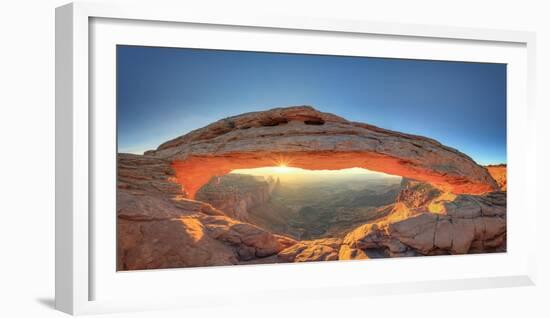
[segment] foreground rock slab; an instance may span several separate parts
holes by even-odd
[[[270,233],[254,225],[230,218],[223,212],[205,203],[184,198],[180,185],[174,182],[174,172],[167,161],[149,157],[126,154],[118,154],[117,224],[118,250],[117,270],[153,269],[204,266],[234,265],[246,261],[259,259],[274,255],[296,242],[292,239]]]
[[[356,259],[369,258],[369,253],[383,257],[393,257],[427,255],[441,255],[475,253],[500,252],[506,251],[506,192],[493,192],[483,195],[460,195],[456,196],[443,193],[427,184],[409,180],[404,180],[400,194],[392,212],[388,216],[369,224],[365,224],[348,233],[344,239],[339,254],[339,259]]]
[[[300,241],[293,245],[279,252],[278,255],[279,259],[285,262],[299,262],[322,261],[338,260],[338,253],[343,240],[336,238],[325,238],[327,239],[322,239],[307,241]]]

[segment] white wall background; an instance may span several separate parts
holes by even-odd
[[[53,310],[54,282],[54,36],[54,8],[67,2],[58,0],[39,0],[9,1],[2,0],[0,15],[0,275],[0,317],[61,317],[65,315]],[[387,1],[319,1],[292,0],[248,1],[187,1],[190,7],[208,8],[228,13],[246,11],[251,13],[272,12],[289,15],[406,22],[412,23],[536,31],[538,36],[537,60],[538,148],[539,180],[531,191],[537,191],[539,212],[537,246],[539,255],[537,287],[357,298],[343,301],[282,304],[273,308],[251,304],[235,308],[215,308],[199,309],[188,312],[174,311],[108,315],[114,317],[198,317],[202,316],[271,317],[396,316],[453,317],[478,316],[505,317],[549,317],[550,277],[548,273],[550,266],[550,240],[546,230],[549,223],[550,205],[544,202],[548,195],[550,144],[545,137],[550,136],[550,98],[547,90],[550,85],[550,9],[546,8],[547,1],[462,0],[458,1],[417,0]],[[159,7],[162,1],[151,1]]]

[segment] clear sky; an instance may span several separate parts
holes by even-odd
[[[506,163],[506,68],[505,64],[472,63],[352,57],[168,48],[117,46],[117,111],[119,152],[142,153],[146,150],[154,149],[161,143],[225,117],[283,106],[310,105],[322,111],[336,114],[349,120],[369,123],[383,128],[430,137],[467,154],[481,164]]]

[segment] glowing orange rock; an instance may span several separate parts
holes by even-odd
[[[507,189],[507,167],[504,163],[499,165],[493,165],[487,166],[487,169],[498,185],[502,191],[506,191]]]

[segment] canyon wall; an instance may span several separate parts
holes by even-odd
[[[503,164],[498,164],[500,165],[490,165],[486,167],[488,171],[493,178],[497,183],[497,184],[501,191],[506,191],[507,187],[507,165]]]
[[[253,208],[266,203],[270,198],[272,192],[277,183],[275,179],[259,177],[249,175],[230,174],[220,177],[215,177],[198,191],[196,195],[197,200],[208,203],[217,208],[223,211],[230,217],[246,222],[250,221],[249,211]]]

